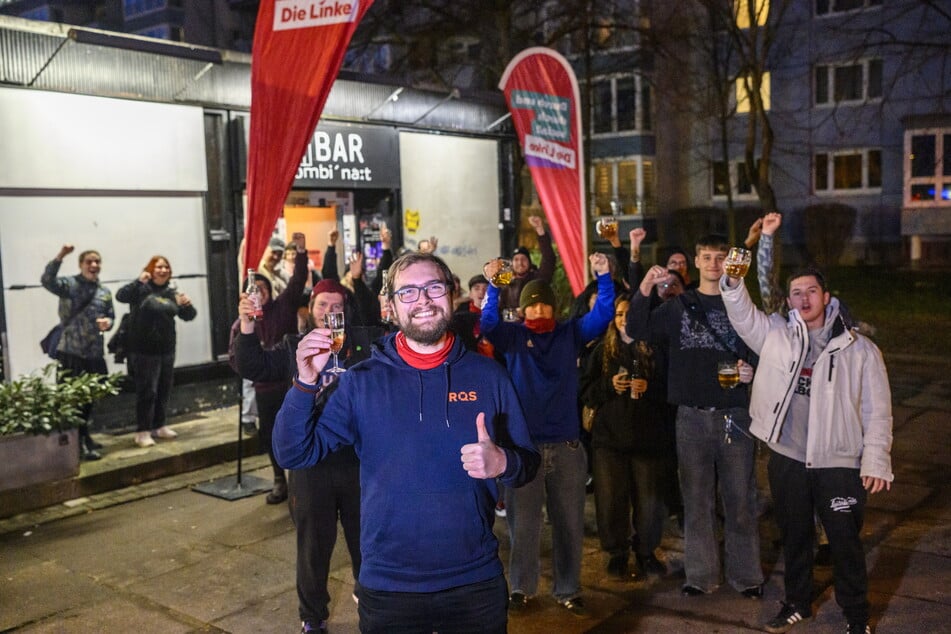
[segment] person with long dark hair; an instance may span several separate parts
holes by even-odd
[[[155,444],[154,438],[174,439],[178,434],[167,425],[167,407],[171,391],[177,338],[175,317],[189,322],[196,317],[197,312],[188,296],[178,290],[172,282],[172,268],[168,259],[156,254],[149,261],[138,278],[122,287],[116,294],[116,300],[130,305],[131,318],[128,339],[128,367],[135,383],[136,395],[136,417],[137,431],[133,441],[140,447],[149,447]]]

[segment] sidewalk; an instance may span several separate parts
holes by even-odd
[[[192,491],[192,484],[235,475],[235,463],[228,462],[0,520],[0,631],[37,632],[298,632],[296,592],[294,586],[294,532],[285,505],[267,506],[261,494],[231,502]],[[891,492],[870,497],[864,529],[870,577],[873,622],[877,632],[944,632],[951,621],[951,422],[951,365],[889,360],[895,415],[894,467],[897,480]],[[510,618],[509,632],[527,634],[652,632],[679,633],[760,631],[761,623],[775,615],[782,592],[781,561],[771,514],[762,517],[762,561],[768,577],[764,601],[749,601],[726,587],[700,598],[681,598],[683,542],[669,530],[662,547],[671,572],[664,578],[635,582],[616,581],[605,574],[606,556],[600,551],[595,528],[592,496],[587,497],[583,587],[590,614],[584,618],[569,616],[551,599],[550,534],[543,534],[542,584],[530,610]],[[339,537],[331,573],[331,632],[358,632],[348,555]],[[817,567],[815,620],[795,627],[794,632],[842,634],[845,627],[831,591],[831,569]],[[243,462],[247,473],[269,479],[266,456],[255,456]],[[118,437],[102,463],[137,451]],[[503,561],[508,561],[508,545],[505,521],[496,522]],[[165,452],[186,445],[185,435],[158,448]],[[237,412],[228,424],[235,444]]]

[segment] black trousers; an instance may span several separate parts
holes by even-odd
[[[174,352],[166,354],[152,354],[130,353],[128,363],[135,383],[137,431],[141,432],[155,430],[167,424],[167,407],[173,382]]]
[[[285,474],[283,468],[279,466],[274,455],[272,441],[272,434],[277,415],[282,405],[286,390],[280,388],[274,389],[254,390],[258,409],[259,431],[259,439],[261,451],[266,451],[270,459],[275,481],[285,481]]]
[[[310,468],[289,471],[288,483],[290,512],[296,528],[297,547],[296,560],[296,580],[301,620],[316,623],[328,618],[330,597],[327,586],[331,560],[336,541],[338,517],[342,527],[350,557],[354,579],[358,579],[361,565],[360,538],[360,497],[359,462],[352,447],[344,447]]]
[[[89,359],[66,353],[59,353],[57,359],[64,370],[76,375],[91,373],[104,375],[108,374],[106,362],[104,358]],[[93,410],[93,404],[89,403],[81,408],[80,416],[87,422],[79,426],[78,431],[81,446],[88,444],[91,440],[88,424]]]
[[[359,608],[361,634],[476,634],[504,634],[507,630],[507,584],[504,576],[500,575],[490,580],[430,593],[390,592],[361,588]]]
[[[783,545],[785,569],[784,577],[786,600],[809,612],[813,596],[813,577],[815,530],[814,512],[818,515],[828,537],[833,563],[835,599],[849,622],[867,622],[869,615],[868,587],[865,555],[860,537],[867,495],[862,485],[859,470],[845,468],[807,469],[804,463],[789,458],[772,451],[767,470]]]

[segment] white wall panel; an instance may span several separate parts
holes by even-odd
[[[0,88],[0,188],[46,189],[177,191],[205,191],[207,187],[202,109],[194,107],[131,101],[42,91]]]
[[[177,323],[178,345],[176,366],[189,365],[211,361],[209,314],[206,284],[206,261],[202,197],[196,196],[169,197],[0,196],[0,255],[2,259],[5,306],[11,375],[16,376],[44,365],[48,360],[39,348],[38,342],[57,321],[57,298],[38,285],[45,264],[55,256],[64,243],[74,244],[77,250],[65,259],[60,269],[60,275],[78,274],[78,253],[87,249],[97,249],[103,257],[101,279],[113,292],[139,274],[152,255],[160,254],[170,259],[175,277],[181,277],[178,288],[190,296],[199,314],[194,321]],[[117,319],[128,310],[128,305],[115,302]]]
[[[438,255],[444,259],[465,285],[470,277],[480,273],[485,262],[500,255],[499,210],[498,147],[497,141],[441,135],[401,132],[400,139],[404,243],[412,248],[422,239],[435,235],[438,239]]]

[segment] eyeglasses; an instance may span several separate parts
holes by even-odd
[[[436,299],[445,296],[450,288],[446,282],[434,281],[422,286],[405,286],[393,292],[393,296],[397,297],[401,303],[411,303],[415,302],[419,299],[420,295],[423,291],[428,299]]]

